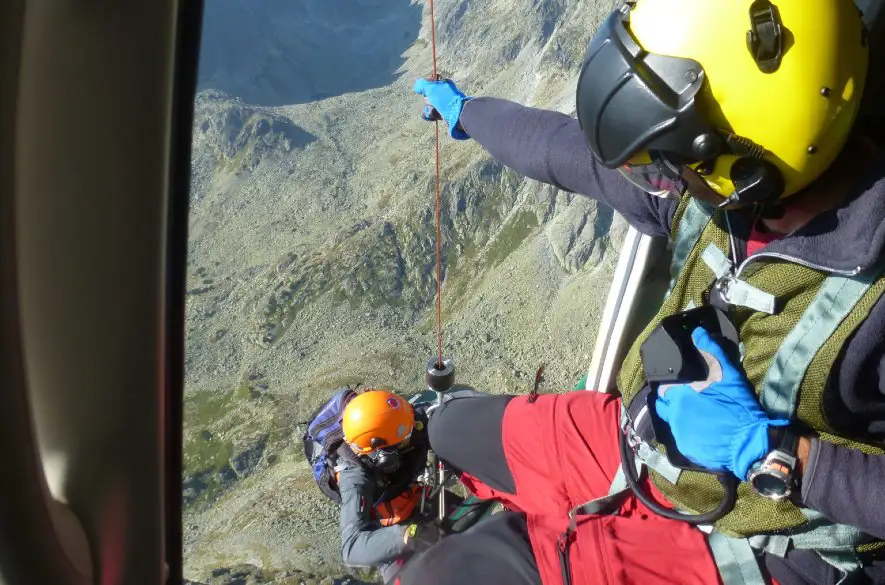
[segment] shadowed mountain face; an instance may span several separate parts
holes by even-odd
[[[421,4],[414,5],[408,0],[309,0],[262,2],[243,0],[215,0],[206,3],[199,80],[200,89],[217,89],[255,105],[275,106],[308,102],[389,85],[398,77],[398,71],[404,62],[402,55],[417,39],[421,24]]]

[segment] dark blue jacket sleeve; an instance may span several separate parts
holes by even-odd
[[[611,206],[639,231],[652,236],[668,236],[677,202],[651,196],[634,186],[616,171],[602,166],[591,154],[577,120],[561,113],[527,107],[502,99],[483,97],[472,99],[465,104],[460,119],[462,127],[496,159],[524,176],[552,185],[560,189],[590,197]]]
[[[838,446],[822,441],[814,441],[802,484],[802,498],[805,505],[820,512],[830,520],[857,527],[864,532],[885,540],[885,506],[881,506],[885,493],[885,456],[867,455],[857,450]]]
[[[885,538],[885,478],[885,456],[874,456],[821,441],[812,450],[802,483],[802,497],[805,505],[820,512],[833,521],[851,525],[880,538]],[[885,446],[885,324],[885,299],[880,299],[849,342],[847,348],[834,365],[826,398],[826,411],[830,425],[848,436],[858,434]]]

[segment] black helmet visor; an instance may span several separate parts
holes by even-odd
[[[624,8],[610,14],[589,44],[579,78],[576,97],[578,118],[591,151],[607,167],[614,168],[622,165],[640,151],[659,150],[668,153],[668,158],[686,163],[712,159],[720,153],[722,140],[697,107],[694,99],[704,83],[704,71],[699,63],[691,59],[658,55],[644,51],[628,30],[629,8]]]

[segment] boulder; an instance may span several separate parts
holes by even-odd
[[[249,476],[260,462],[264,453],[267,442],[268,437],[267,433],[245,440],[235,447],[234,454],[230,460],[230,466],[236,476],[242,479]]]

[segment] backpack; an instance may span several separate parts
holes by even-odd
[[[345,387],[337,392],[315,412],[308,423],[307,429],[302,438],[305,455],[312,469],[314,479],[322,493],[339,505],[341,500],[335,475],[334,464],[334,455],[344,441],[344,436],[342,424],[342,415],[345,407],[357,394],[356,388]]]

